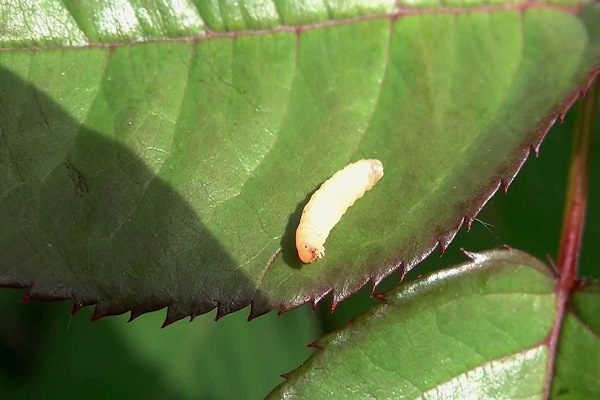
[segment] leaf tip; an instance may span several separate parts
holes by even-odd
[[[190,322],[192,322],[196,319],[195,318],[199,316],[199,313],[195,311],[193,311],[190,315]]]
[[[75,315],[81,309],[83,305],[80,303],[73,302],[71,308],[71,312],[70,310],[71,315]]]
[[[406,267],[405,266],[405,261],[403,260],[401,260],[399,264],[399,282],[402,282],[407,274],[408,272]]]
[[[251,310],[247,318],[248,323],[249,322],[253,320],[259,316],[257,315]]]
[[[191,315],[180,312],[176,311],[173,307],[168,306],[167,310],[167,314],[163,323],[160,328],[165,328],[173,323],[186,317]]]
[[[314,296],[310,299],[311,306],[313,311],[315,311],[318,304],[320,302],[328,295],[332,292],[333,288],[334,287],[331,287],[325,291]]]
[[[484,259],[486,257],[485,256],[481,254],[476,252],[472,252],[467,250],[463,248],[461,248],[460,251],[469,259],[474,262],[477,262]]]
[[[440,256],[443,256],[448,247],[454,238],[458,230],[462,224],[464,220],[464,218],[462,218],[458,223],[457,227],[447,232],[440,237],[438,239],[437,245],[439,245],[440,251]]]
[[[337,307],[349,294],[348,292],[340,291],[336,292],[332,291],[333,294],[332,303],[330,307],[330,312],[333,313]],[[365,283],[366,285],[366,280],[361,286],[362,287]]]
[[[90,322],[93,323],[104,317],[105,315],[96,307],[90,319]]]
[[[220,305],[217,308],[217,312],[215,316],[215,322],[220,320],[221,318],[227,314]]]
[[[334,297],[332,303],[330,307],[330,313],[333,313],[337,307],[339,303],[335,296]]]
[[[250,321],[269,312],[271,309],[257,302],[256,297],[251,301],[250,306],[250,312],[248,317],[248,321]]]
[[[318,341],[313,341],[307,345],[307,348],[311,348],[319,350],[323,350],[323,348],[319,343]]]
[[[440,249],[440,257],[443,256],[447,248],[447,245],[443,242],[440,240],[438,240],[438,244]]]
[[[371,283],[370,294],[373,295],[377,287],[377,284],[375,278],[372,277],[371,279]]]
[[[509,188],[510,184],[510,180],[507,180],[503,178],[500,182],[500,185],[503,189],[503,193],[506,194]]]
[[[469,232],[472,226],[472,225],[474,218],[469,217],[465,216],[463,219],[465,223],[467,231],[468,232]]]
[[[387,299],[385,295],[381,293],[374,293],[376,294],[372,294],[372,298],[376,299],[382,302],[383,303],[387,304]]]
[[[175,320],[170,320],[167,316],[167,319],[166,317],[163,323],[162,322],[161,328],[165,328],[175,322]]]
[[[541,145],[541,141],[536,144],[531,144],[530,148],[531,150],[534,154],[537,159],[539,155],[539,150]]]
[[[143,314],[145,312],[138,310],[132,310],[134,309],[130,310],[130,316],[127,322],[129,323],[131,322]]]

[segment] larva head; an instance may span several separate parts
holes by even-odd
[[[300,259],[303,263],[310,263],[316,260],[319,255],[319,251],[314,247],[305,242],[300,242],[302,243],[297,243],[297,247],[298,255]]]
[[[373,177],[375,182],[378,182],[383,176],[384,175],[383,166],[380,160],[375,159],[371,159],[371,173]]]

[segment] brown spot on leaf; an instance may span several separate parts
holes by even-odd
[[[89,190],[85,176],[78,170],[77,170],[70,160],[65,160],[65,166],[67,167],[70,176],[75,188],[76,195],[80,197],[89,192]]]

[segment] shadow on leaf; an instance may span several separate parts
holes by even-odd
[[[166,324],[188,316],[203,314],[218,306],[218,317],[242,308],[261,295],[199,218],[195,210],[166,182],[147,167],[143,157],[120,144],[119,132],[110,135],[87,128],[44,93],[7,70],[0,71],[0,222],[0,286],[29,289],[24,299],[72,299],[75,311],[82,306],[97,304],[93,319],[130,311],[132,317],[169,306]],[[268,304],[268,300],[263,298],[260,304]],[[113,118],[107,110],[104,117]]]

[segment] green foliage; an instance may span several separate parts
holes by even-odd
[[[293,398],[323,398],[336,393],[346,393],[353,398],[443,398],[450,395],[460,398],[531,398],[543,393],[549,353],[547,339],[553,326],[556,309],[555,282],[547,267],[531,257],[512,249],[472,255],[473,262],[434,274],[402,286],[387,295],[385,303],[357,319],[347,328],[326,337],[318,345],[323,348],[290,376],[288,382],[273,393],[272,397]]]
[[[470,221],[502,182],[509,183],[531,149],[538,144],[573,92],[583,83],[600,51],[600,35],[585,21],[599,13],[596,6],[576,14],[536,7],[526,10],[453,14],[437,13],[394,19],[386,16],[294,32],[217,36],[210,40],[175,40],[126,45],[137,37],[134,29],[102,40],[120,42],[120,46],[81,48],[49,42],[32,51],[28,41],[3,40],[13,50],[0,53],[0,90],[12,96],[0,98],[0,118],[3,122],[0,219],[6,222],[0,242],[0,282],[6,285],[31,287],[30,297],[71,298],[76,305],[96,304],[96,317],[130,311],[136,314],[169,306],[168,322],[218,308],[219,316],[252,304],[254,316],[276,307],[288,309],[332,293],[337,303],[370,281],[376,283],[397,269],[410,270],[439,244],[447,246],[464,219]],[[293,237],[301,209],[313,189],[349,160],[373,156],[383,161],[387,174],[374,193],[359,201],[338,225],[328,241],[328,257],[314,266],[302,267],[295,253]],[[164,31],[145,28],[145,40],[162,37]],[[72,15],[81,26],[85,8]],[[99,13],[91,5],[90,16]]]
[[[339,326],[347,314],[356,315],[371,286],[391,287],[438,247],[446,249],[464,223],[470,224],[498,188],[508,186],[533,149],[537,149],[552,123],[563,115],[598,68],[600,57],[600,5],[576,1],[476,3],[470,0],[402,2],[391,1],[167,1],[109,0],[102,2],[8,0],[0,8],[0,286],[27,288],[26,299],[71,299],[75,309],[95,304],[92,319],[131,311],[131,318],[168,306],[166,323],[216,310],[217,318],[250,305],[250,317],[332,298],[332,307],[367,285],[362,294],[339,309],[336,322],[326,317],[325,326]],[[544,367],[553,354],[545,338],[555,322],[553,280],[533,258],[515,251],[486,253],[477,263],[441,272],[394,290],[390,303],[374,309],[344,330],[323,338],[324,352],[315,354],[278,392],[317,396],[349,389],[348,396],[421,395],[432,397],[476,387],[480,395],[540,396],[549,374]],[[32,358],[21,383],[10,378],[12,367],[0,378],[10,394],[61,393],[65,376],[77,373],[109,381],[111,364],[135,386],[144,385],[149,397],[219,397],[260,396],[275,384],[271,378],[297,364],[303,352],[285,350],[314,337],[314,320],[298,312],[295,330],[271,316],[263,333],[239,326],[239,313],[217,324],[178,325],[158,334],[149,333],[159,324],[154,313],[124,328],[121,318],[84,328],[78,316],[64,336],[49,318],[37,326],[47,338],[26,357],[18,356],[19,341],[7,340],[6,352],[17,360]],[[511,199],[495,199],[479,218],[495,225],[490,235],[478,224],[474,248],[483,249],[509,243],[540,257],[555,250],[560,220],[559,208],[565,192],[535,175],[511,188]],[[295,255],[294,232],[303,205],[321,182],[350,161],[369,157],[382,159],[386,175],[376,188],[350,209],[328,239],[326,259],[302,266]],[[555,396],[597,397],[596,366],[586,352],[599,354],[594,307],[598,302],[595,282],[575,295],[556,359]],[[543,170],[547,177],[567,174],[557,161],[569,155],[558,146]],[[455,261],[465,236],[460,232],[453,252],[440,261],[446,267]],[[96,396],[144,394],[124,385]],[[91,389],[96,381],[70,381],[72,394]],[[65,348],[74,351],[62,370],[53,368]],[[596,258],[584,249],[582,270],[592,271]],[[407,277],[442,265],[430,259]],[[95,334],[107,338],[86,358]],[[4,327],[0,337],[18,337],[20,331]],[[40,392],[25,392],[32,381]],[[16,321],[30,312],[14,311]],[[600,224],[589,223],[588,230],[597,231]]]

